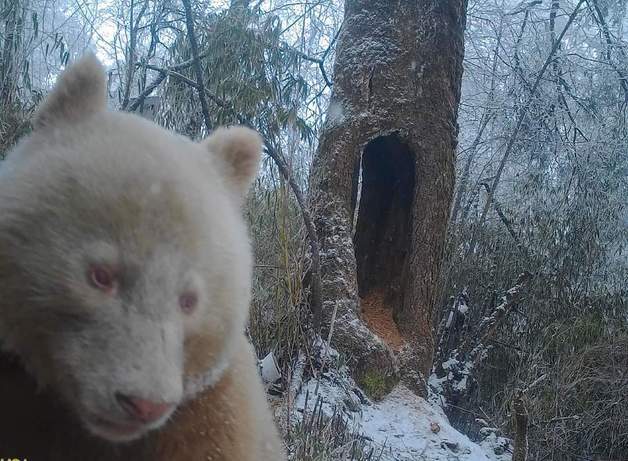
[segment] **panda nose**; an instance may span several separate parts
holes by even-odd
[[[144,423],[150,423],[156,421],[175,406],[171,403],[157,402],[133,396],[126,395],[121,393],[116,393],[115,396],[118,403],[129,416]]]

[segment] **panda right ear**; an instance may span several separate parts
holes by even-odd
[[[91,53],[86,55],[66,69],[58,79],[54,87],[37,112],[34,122],[35,129],[44,127],[55,126],[61,123],[70,123],[78,121],[89,115],[106,109],[106,82],[104,68],[95,56]]]
[[[263,140],[257,132],[244,126],[219,127],[207,138],[201,143],[209,154],[217,158],[223,167],[223,174],[233,190],[242,198],[245,196],[258,171],[263,147]]]

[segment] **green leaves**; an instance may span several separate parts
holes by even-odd
[[[301,140],[309,142],[313,139],[313,130],[303,117],[303,110],[310,93],[309,85],[299,70],[300,61],[299,53],[290,49],[282,39],[282,25],[280,19],[273,15],[262,15],[254,10],[226,11],[220,14],[210,14],[197,20],[204,81],[207,90],[211,113],[215,125],[245,122],[256,127],[266,136],[279,137],[282,130],[296,130]],[[167,124],[190,135],[201,137],[200,127],[190,119],[199,115],[199,106],[195,89],[175,78],[169,78],[166,90],[169,112],[165,116]],[[181,32],[176,39],[172,51],[179,62],[190,58],[190,52],[185,33]],[[186,68],[180,73],[192,80],[196,80],[191,68]]]

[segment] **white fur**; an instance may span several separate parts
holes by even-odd
[[[218,131],[213,138],[199,144],[168,132],[134,115],[107,111],[104,103],[104,76],[99,63],[91,56],[66,71],[38,114],[35,131],[10,153],[0,181],[0,335],[2,347],[19,356],[37,380],[57,392],[94,434],[116,441],[133,439],[163,424],[172,413],[130,435],[114,435],[94,422],[99,418],[122,423],[128,418],[114,397],[118,393],[177,405],[220,380],[245,325],[250,297],[251,257],[246,228],[238,207],[257,169],[261,147],[260,137],[246,127]],[[93,263],[115,267],[120,279],[119,291],[110,296],[90,286],[85,274]],[[186,289],[198,292],[198,308],[188,316],[179,309],[178,298]],[[201,346],[188,346],[195,341]]]

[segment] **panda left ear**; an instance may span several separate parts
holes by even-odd
[[[35,129],[67,123],[73,123],[79,121],[92,114],[106,109],[106,81],[104,68],[95,56],[89,53],[67,68],[58,79],[56,84],[37,112],[34,122]]]
[[[255,131],[249,128],[241,126],[233,126],[231,127],[220,127],[201,143],[209,152],[209,153],[219,159],[220,163],[224,168],[223,174],[238,195],[243,198],[249,189],[258,172],[263,144],[261,136]]]

